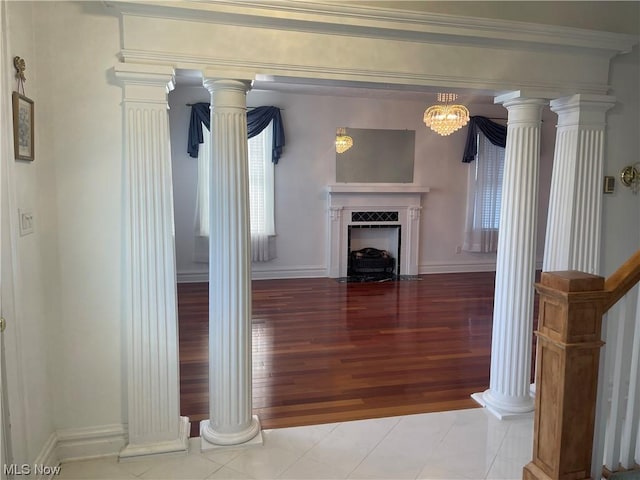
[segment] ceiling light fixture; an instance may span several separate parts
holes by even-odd
[[[348,136],[346,133],[346,128],[341,127],[337,129],[336,134],[335,144],[337,153],[343,153],[353,146],[353,141],[352,137]]]
[[[467,124],[469,120],[469,111],[465,106],[457,104],[451,104],[456,100],[459,95],[452,93],[437,93],[437,99],[440,103],[432,106],[427,109],[424,114],[424,124],[440,135],[446,136],[458,130]]]

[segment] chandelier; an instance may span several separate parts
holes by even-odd
[[[458,130],[467,124],[469,120],[469,111],[465,106],[451,103],[457,99],[458,95],[453,93],[437,93],[437,100],[442,103],[431,106],[424,112],[424,123],[434,131],[442,136],[446,136]]]
[[[335,144],[337,153],[343,153],[353,146],[353,141],[352,137],[348,136],[346,133],[346,128],[341,127],[337,129],[336,134]]]

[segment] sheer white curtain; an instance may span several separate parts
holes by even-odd
[[[265,262],[273,258],[270,238],[275,236],[274,205],[274,165],[271,159],[272,139],[272,126],[271,124],[258,135],[248,140],[248,164],[252,262]],[[210,135],[205,131],[204,143],[200,144],[198,155],[198,176],[195,227],[195,238],[194,261],[208,262],[208,240],[210,232],[209,219]]]
[[[274,208],[274,166],[271,153],[272,147],[272,122],[260,134],[248,140],[249,174],[249,185],[251,233],[252,261],[257,262],[264,262],[272,259],[269,238],[275,235]]]
[[[210,162],[210,154],[211,148],[209,135],[204,135],[204,141],[200,146],[198,156],[198,174],[197,193],[196,216],[196,233],[200,236],[209,237],[209,190]]]
[[[488,140],[484,134],[478,133],[478,152],[475,160],[469,164],[467,198],[467,222],[463,250],[470,252],[488,253],[497,251],[499,223],[504,163],[504,157],[505,149],[494,145]]]
[[[195,234],[194,257],[194,261],[199,262],[208,262],[209,258],[208,244],[210,228],[209,227],[209,188],[210,162],[211,142],[209,132],[203,128],[205,135],[203,135],[205,141],[199,146],[198,157],[198,176],[196,192]]]

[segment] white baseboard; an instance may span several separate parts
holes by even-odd
[[[484,262],[462,263],[429,262],[419,266],[419,274],[455,273],[482,272],[496,272],[496,260],[492,261]],[[536,260],[536,270],[542,270],[542,260]]]
[[[166,442],[155,445],[133,446],[128,446],[128,429],[126,424],[118,424],[63,430],[54,433],[38,458],[37,463],[48,465],[58,465],[63,462],[112,456],[129,457],[180,452],[185,454],[188,450],[189,422],[188,417],[181,417],[180,439],[173,442]]]
[[[208,282],[208,272],[177,272],[177,283],[197,283]]]
[[[38,465],[38,471],[34,472],[36,480],[48,480],[53,478],[60,472],[56,469],[60,466],[60,461],[56,449],[58,438],[55,432],[50,435],[34,462],[34,466]]]
[[[279,279],[310,278],[316,278],[327,277],[327,270],[325,266],[300,266],[283,268],[273,267],[267,268],[254,266],[252,270],[252,280]],[[208,282],[208,272],[179,272],[177,275],[177,283],[195,283]]]
[[[432,262],[425,264],[419,265],[419,274],[457,273],[478,272],[491,272],[496,270],[496,265],[495,260],[491,262],[477,263],[463,263],[457,264]]]
[[[284,268],[280,267],[272,268],[267,268],[254,265],[252,269],[252,280],[277,279],[314,278],[321,278],[328,277],[327,268],[324,266],[299,266]],[[496,260],[485,262],[461,263],[433,262],[425,263],[419,266],[419,274],[457,273],[478,272],[492,272],[496,271]],[[191,283],[208,282],[208,272],[178,272],[177,277],[178,283]],[[536,261],[536,269],[540,270],[542,267],[542,260]]]
[[[57,458],[61,461],[95,458],[107,456],[117,455],[126,444],[128,435],[126,426],[121,424],[116,424],[93,427],[63,430],[57,432],[57,441],[56,450]]]
[[[305,266],[282,268],[263,268],[254,266],[252,270],[252,279],[256,280],[273,279],[315,278],[327,277],[327,268],[324,266]]]

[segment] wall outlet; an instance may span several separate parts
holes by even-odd
[[[24,210],[19,210],[19,227],[20,235],[23,236],[33,233],[34,229],[34,221],[33,212]]]
[[[462,252],[462,245],[461,247],[460,245],[456,247],[455,253],[457,254],[461,254]]]

